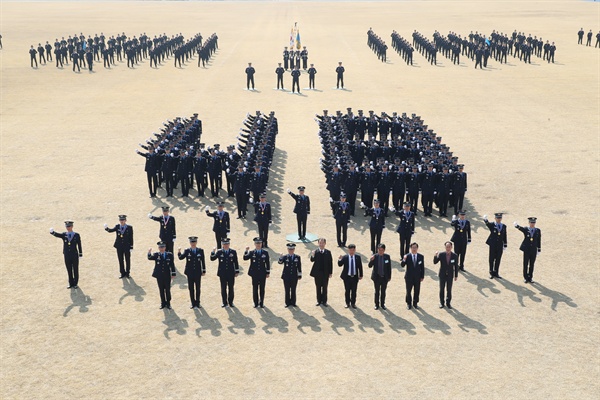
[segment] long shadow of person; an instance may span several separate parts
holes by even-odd
[[[275,315],[269,308],[265,307],[266,308],[258,308],[261,316],[261,320],[266,324],[262,328],[264,332],[268,334],[272,334],[272,329],[276,329],[280,333],[288,333],[288,322],[283,318]]]
[[[423,323],[423,327],[428,331],[435,334],[435,331],[440,331],[447,336],[451,334],[449,325],[443,321],[439,319],[434,317],[426,312],[421,306],[419,309],[413,311]]]
[[[466,277],[466,282],[476,286],[477,290],[481,295],[485,297],[489,297],[483,290],[488,290],[494,294],[498,294],[501,292],[495,286],[492,280],[484,279],[478,277],[470,272],[465,270],[460,273],[465,277]]]
[[[526,297],[530,298],[533,301],[538,303],[542,301],[541,298],[535,297],[536,293],[529,289],[525,287],[516,285],[504,278],[501,279],[496,279],[499,283],[507,289],[514,292],[517,296],[518,301],[521,306],[525,308],[524,299]]]
[[[139,302],[144,301],[144,297],[146,294],[145,290],[137,284],[133,278],[122,278],[123,284],[123,289],[125,290],[125,294],[119,299],[119,304],[122,304],[124,299],[127,297],[134,296],[135,301]]]
[[[238,330],[243,330],[244,334],[250,335],[255,333],[256,323],[249,317],[247,317],[241,313],[238,308],[232,307],[227,307],[226,309],[229,317],[229,321],[233,324],[226,328],[232,333],[236,335]]]
[[[79,312],[84,313],[89,311],[88,307],[92,304],[92,300],[89,296],[85,295],[81,288],[70,289],[70,295],[72,303],[65,310],[63,314],[64,317],[67,317],[68,313],[75,307],[79,307]]]
[[[531,285],[539,290],[539,294],[548,297],[552,300],[551,309],[555,311],[557,307],[558,303],[564,303],[571,307],[578,307],[576,303],[574,303],[572,299],[566,295],[562,293],[552,290],[536,282]]]
[[[196,330],[196,335],[200,336],[202,330],[210,331],[211,335],[217,337],[221,335],[222,326],[217,318],[212,318],[203,307],[200,309],[194,309],[196,320],[199,326]]]
[[[289,307],[294,319],[299,322],[297,329],[301,332],[305,334],[304,328],[310,328],[314,332],[321,332],[320,321],[313,316],[309,315],[297,307]]]
[[[393,331],[397,333],[401,333],[401,331],[404,331],[410,335],[416,335],[416,327],[412,323],[408,321],[395,314],[388,308],[387,310],[382,312],[389,326]]]
[[[174,331],[179,335],[183,335],[187,333],[186,328],[189,326],[186,320],[179,317],[174,310],[169,310],[165,308],[163,311],[165,318],[163,322],[167,327],[163,333],[165,337],[170,340],[169,332]]]
[[[330,305],[326,307],[322,307],[324,312],[324,319],[328,320],[332,325],[331,327],[336,334],[341,335],[338,329],[344,329],[348,332],[354,332],[354,329],[351,327],[355,324],[350,319],[336,312]]]
[[[362,332],[366,332],[366,329],[372,329],[378,334],[384,333],[383,324],[381,321],[369,315],[364,313],[362,309],[358,308],[356,309],[352,309],[354,316],[358,323],[358,329],[362,331]]]
[[[455,308],[451,309],[446,309],[448,313],[454,317],[459,324],[458,327],[462,330],[466,332],[470,332],[472,330],[477,330],[481,334],[487,335],[488,334],[486,326],[478,321],[474,320],[463,314]]]

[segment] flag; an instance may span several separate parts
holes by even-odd
[[[83,47],[82,45],[84,51],[85,49],[86,51],[87,44],[85,40],[83,42],[82,40]]]
[[[296,38],[296,48],[299,50],[301,47],[301,42],[299,30],[298,30]]]
[[[486,37],[485,42],[487,46],[490,46],[491,43],[490,42]]]
[[[290,36],[290,46],[293,50],[294,42],[294,29],[292,26]]]

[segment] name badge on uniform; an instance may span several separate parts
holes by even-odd
[[[118,235],[122,238],[123,236],[123,234]]]
[[[463,229],[460,229],[461,234],[463,231]]]
[[[535,240],[532,238],[534,237],[530,238],[530,242],[531,241]]]
[[[502,233],[498,232],[498,236],[502,235],[500,234]]]

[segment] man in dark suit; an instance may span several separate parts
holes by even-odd
[[[420,293],[420,285],[424,278],[425,265],[424,264],[424,256],[418,253],[418,244],[413,242],[410,246],[410,252],[403,257],[401,264],[402,267],[406,267],[405,276],[406,292],[406,299],[407,307],[409,310],[413,307],[418,310],[419,295]]]
[[[452,217],[451,225],[454,229],[454,232],[450,240],[454,243],[456,253],[459,257],[459,261],[458,265],[460,270],[464,272],[464,263],[467,247],[471,242],[471,231],[470,222],[466,218],[466,212],[462,209],[458,214],[458,220],[455,214]]]
[[[383,210],[379,207],[380,203],[378,199],[374,199],[373,202],[374,208],[367,208],[366,214],[371,217],[369,223],[370,232],[371,240],[371,252],[374,254],[376,251],[377,247],[381,241],[382,232],[384,228],[385,224],[385,214]],[[361,203],[361,207],[365,207],[364,203]]]
[[[167,247],[167,252],[173,253],[173,249],[174,243],[176,239],[176,225],[175,218],[170,215],[170,206],[162,206],[163,217],[154,217],[150,212],[148,215],[149,218],[160,223],[160,228],[159,237],[161,241],[165,243]]]
[[[296,307],[296,290],[298,281],[302,278],[301,256],[295,255],[295,249],[296,245],[293,243],[288,243],[287,245],[288,254],[286,255],[280,254],[278,263],[283,265],[281,278],[284,282],[285,298],[285,308],[291,306]]]
[[[260,307],[264,309],[264,301],[266,280],[270,275],[270,262],[269,253],[262,249],[262,240],[258,237],[253,239],[255,246],[255,250],[250,251],[249,247],[247,247],[243,256],[243,260],[251,260],[248,271],[248,275],[252,278],[253,294],[254,308]]]
[[[484,222],[490,231],[486,244],[489,246],[489,265],[490,279],[497,278],[502,279],[499,275],[499,268],[504,249],[507,249],[507,231],[506,226],[501,222],[503,214],[501,213],[495,213],[495,222],[489,222],[486,215],[484,215]]]
[[[116,248],[120,269],[120,275],[119,279],[126,278],[130,278],[130,266],[131,268],[130,256],[133,249],[134,242],[133,235],[133,227],[127,224],[126,215],[118,215],[119,223],[112,228],[109,228],[107,224],[103,224],[105,229],[108,233],[116,232],[116,237],[113,248],[114,246]]]
[[[323,306],[327,307],[328,280],[332,277],[333,268],[332,253],[327,249],[325,249],[326,239],[320,238],[318,242],[319,249],[311,251],[310,260],[313,264],[310,274],[315,280],[316,290],[317,306],[323,305]]]
[[[343,280],[345,289],[345,309],[350,307],[356,309],[356,294],[358,282],[363,278],[363,270],[361,257],[356,254],[356,247],[353,243],[348,246],[348,255],[340,255],[338,261],[338,266],[343,267],[340,277]]]
[[[257,224],[258,230],[258,234],[262,242],[264,248],[268,248],[268,236],[269,226],[272,222],[271,207],[270,203],[266,202],[266,194],[262,193],[260,196],[260,201],[254,205],[255,211],[255,215],[254,220]]]
[[[293,211],[296,215],[298,228],[298,236],[300,240],[306,239],[306,233],[307,217],[310,213],[310,201],[309,196],[305,195],[305,186],[299,186],[298,189],[299,193],[297,195],[292,193],[290,189],[287,189],[287,193],[295,200],[295,205]]]
[[[83,256],[82,252],[81,239],[79,234],[73,231],[73,221],[65,221],[65,226],[68,232],[56,233],[53,228],[50,228],[50,234],[63,240],[63,252],[65,265],[68,273],[69,284],[68,289],[77,289],[79,276],[78,268],[79,264],[79,258]]]
[[[211,213],[208,205],[205,208],[206,215],[214,219],[212,232],[215,232],[216,246],[219,250],[221,247],[222,239],[227,237],[230,231],[230,218],[228,212],[224,211],[224,202],[217,202],[217,211]]]
[[[350,222],[350,206],[348,202],[346,202],[346,197],[345,193],[340,193],[340,201],[332,202],[332,206],[334,210],[334,218],[336,222],[336,226],[337,240],[338,247],[342,247],[342,248],[346,246],[348,225]]]
[[[379,244],[377,247],[377,254],[372,255],[368,264],[369,268],[373,268],[371,278],[373,280],[375,288],[375,310],[379,310],[380,305],[383,310],[387,310],[385,305],[387,285],[391,278],[391,257],[384,252],[386,248],[385,244]]]
[[[528,228],[519,226],[517,222],[514,222],[514,226],[524,234],[524,239],[520,246],[520,250],[523,252],[523,271],[524,283],[533,283],[533,274],[535,261],[538,254],[541,253],[541,230],[535,226],[536,224],[537,218],[533,217],[528,217],[529,224]]]
[[[218,259],[218,275],[220,279],[222,302],[222,307],[228,306],[233,307],[235,278],[239,275],[239,265],[236,251],[229,248],[230,244],[230,240],[227,238],[222,238],[222,249],[213,248],[210,256],[210,260],[213,261]]]
[[[178,256],[179,260],[187,259],[184,272],[188,279],[188,286],[191,304],[191,309],[200,308],[201,278],[206,272],[205,258],[204,249],[197,247],[197,237],[194,236],[189,237],[190,247],[181,252],[181,248],[178,249]]]
[[[171,309],[170,300],[171,302],[171,289],[170,291],[171,282],[176,275],[176,272],[174,262],[174,254],[166,251],[167,245],[162,241],[157,243],[159,252],[152,253],[152,248],[149,248],[148,253],[148,260],[151,260],[155,261],[155,265],[152,276],[156,278],[159,289],[161,301],[160,309],[166,308]]]
[[[445,304],[448,309],[452,309],[451,305],[452,295],[452,289],[453,281],[456,281],[458,276],[458,255],[452,251],[452,242],[448,241],[445,244],[446,251],[442,254],[436,253],[433,260],[434,264],[440,263],[440,268],[438,273],[440,288],[439,294],[440,304],[440,308],[444,308],[444,296],[445,298]]]
[[[402,258],[405,254],[409,252],[409,246],[411,242],[412,235],[414,234],[415,228],[415,214],[411,210],[411,203],[405,201],[404,206],[404,210],[400,211],[395,211],[396,215],[400,217],[400,221],[399,225],[395,231],[399,234],[400,244],[400,257]]]

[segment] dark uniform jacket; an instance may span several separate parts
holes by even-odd
[[[190,278],[197,279],[201,277],[206,271],[205,258],[204,250],[196,246],[195,254],[193,250],[195,249],[189,248],[185,249],[183,253],[179,254],[178,257],[181,260],[186,259],[186,263],[185,267],[184,274]]]
[[[159,236],[162,241],[173,241],[173,239],[176,239],[176,227],[175,218],[170,215],[167,219],[163,216],[159,217],[152,216],[151,218],[152,220],[160,222],[161,228],[160,226],[160,231]]]
[[[167,252],[162,253],[158,252],[153,253],[155,254],[148,254],[148,260],[155,260],[155,265],[152,276],[159,280],[166,282],[170,282],[171,276],[175,276],[176,272],[174,262],[174,257],[173,253]]]
[[[59,238],[63,239],[63,254],[67,257],[82,257],[82,251],[80,235],[74,231],[72,237],[69,242],[68,236],[68,232],[59,233],[55,232],[52,232],[52,235]]]
[[[302,273],[301,256],[294,254],[292,255],[288,254],[279,258],[278,263],[283,264],[283,268],[281,277],[285,282],[296,281],[302,277]]]
[[[259,279],[263,279],[270,274],[270,261],[269,254],[266,250],[262,249],[260,251],[255,249],[256,250],[251,250],[244,253],[243,258],[245,260],[251,260],[250,265],[248,271],[248,275],[254,278]]]
[[[114,243],[114,247],[119,250],[123,251],[128,250],[132,250],[134,245],[133,232],[133,227],[127,224],[122,228],[120,224],[118,224],[111,228],[108,227],[104,229],[109,233],[116,232],[116,238]]]
[[[232,249],[227,250],[219,249],[215,253],[211,253],[210,258],[211,261],[218,259],[218,269],[217,276],[225,278],[230,278],[234,277],[236,273],[239,273],[239,265],[236,251]]]

